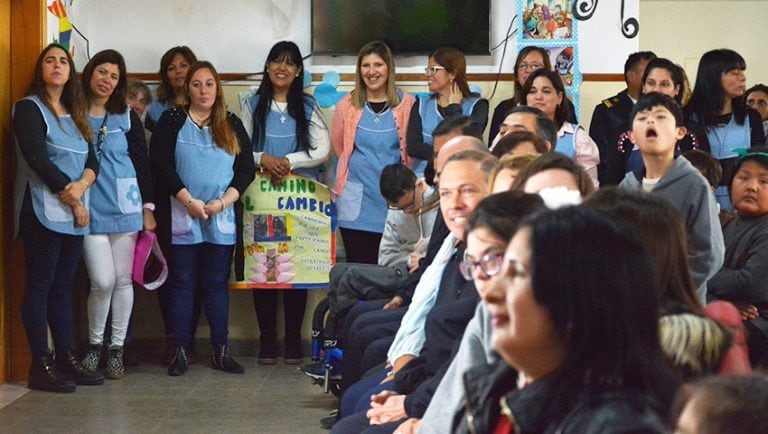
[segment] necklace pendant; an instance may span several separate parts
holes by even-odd
[[[378,113],[376,113],[374,118],[374,122],[378,124],[380,121],[380,117]]]
[[[286,118],[285,114],[282,114],[282,112],[279,119],[281,123],[285,123],[286,119]]]

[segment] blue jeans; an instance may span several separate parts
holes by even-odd
[[[31,209],[31,205],[28,201],[23,207],[21,214],[20,234],[25,242],[26,274],[27,281],[21,309],[22,317],[30,349],[32,355],[38,357],[49,353],[47,329],[50,328],[57,354],[65,354],[73,349],[72,288],[77,269],[83,250],[83,236],[62,234],[49,230],[41,224]]]
[[[212,345],[226,345],[228,333],[229,299],[228,282],[234,245],[220,245],[208,243],[192,245],[171,245],[172,253],[169,258],[169,278],[167,284],[172,332],[175,345],[187,347],[191,345],[191,329],[195,291],[198,286],[203,294],[203,303],[210,330]]]

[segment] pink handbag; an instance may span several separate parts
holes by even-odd
[[[142,231],[139,234],[136,244],[132,275],[133,280],[148,290],[154,290],[158,288],[166,281],[168,274],[168,268],[155,233],[147,231]]]

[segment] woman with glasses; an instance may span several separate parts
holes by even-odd
[[[514,66],[514,93],[513,97],[502,101],[495,107],[489,130],[489,138],[495,138],[498,134],[501,125],[508,114],[510,109],[521,104],[525,104],[525,98],[522,92],[522,88],[530,74],[537,69],[542,69],[551,70],[552,67],[548,52],[543,48],[535,46],[528,46],[519,51]]]
[[[416,97],[396,88],[394,56],[385,42],[375,41],[362,46],[358,56],[355,77],[355,88],[337,103],[332,122],[331,146],[338,160],[336,170],[336,180],[333,190],[338,216],[338,221],[345,248],[347,262],[377,264],[378,252],[387,212],[387,204],[380,192],[379,178],[384,166],[399,162],[411,167],[411,161],[406,152],[406,138],[405,133]]]
[[[502,270],[483,298],[493,319],[492,336],[493,347],[504,361],[470,370],[464,375],[466,410],[460,424],[453,432],[632,432],[655,433],[668,432],[665,416],[680,382],[665,358],[659,342],[657,272],[638,234],[625,225],[619,225],[606,216],[583,207],[566,207],[525,219],[507,247]],[[567,252],[567,261],[563,261],[563,252]]]
[[[584,168],[597,186],[597,166],[600,160],[599,152],[596,144],[578,123],[573,115],[573,105],[565,93],[564,85],[558,73],[544,69],[538,69],[529,76],[523,88],[523,92],[526,97],[525,105],[536,107],[555,123],[558,130],[558,138],[554,151],[559,152],[573,159]]]
[[[327,128],[314,98],[304,93],[303,88],[305,70],[301,53],[297,45],[290,41],[281,41],[274,45],[268,54],[264,67],[265,77],[256,94],[247,100],[241,116],[245,127],[252,139],[254,160],[260,171],[270,177],[273,185],[279,185],[284,177],[294,170],[297,174],[317,181],[322,164],[327,160],[330,148]],[[285,329],[284,350],[284,363],[291,365],[300,364],[303,358],[301,343],[301,331],[307,297],[307,290],[279,290],[257,289],[253,291],[253,300],[260,331],[260,345],[257,362],[266,365],[275,364],[278,352],[277,329],[278,293],[282,293]],[[273,220],[276,224],[283,221]]]
[[[332,433],[360,432],[371,424],[379,425],[385,422],[400,421],[405,417],[420,417],[434,390],[455,346],[460,340],[468,323],[474,315],[479,299],[474,282],[462,278],[459,264],[463,261],[465,248],[464,238],[469,217],[488,193],[487,176],[498,160],[486,152],[470,150],[453,154],[442,168],[439,191],[441,212],[450,232],[419,282],[408,310],[387,353],[391,368],[371,371],[368,375],[347,390],[342,398],[341,413],[345,418],[339,421]],[[392,432],[393,423],[386,423],[378,432]]]
[[[469,220],[466,232],[466,248],[463,260],[459,266],[463,277],[467,280],[474,280],[475,286],[481,298],[487,293],[494,277],[499,274],[503,266],[504,252],[509,241],[516,230],[519,222],[525,216],[544,209],[544,203],[538,195],[507,191],[489,196],[479,203]],[[496,362],[500,359],[491,346],[492,319],[485,303],[479,303],[474,316],[467,326],[458,349],[455,353],[446,372],[428,404],[420,422],[409,419],[406,424],[418,424],[420,433],[441,433],[450,432],[453,416],[461,409],[463,396],[462,379],[464,372],[473,367]],[[406,432],[404,425],[399,429]]]
[[[488,118],[489,102],[471,91],[466,78],[466,60],[464,54],[459,50],[448,47],[440,47],[429,56],[428,65],[425,69],[430,95],[425,99],[418,99],[412,110],[407,133],[407,145],[408,155],[416,160],[413,165],[413,169],[419,178],[423,176],[428,162],[432,159],[434,154],[432,132],[443,119],[453,116],[470,116],[484,131]]]

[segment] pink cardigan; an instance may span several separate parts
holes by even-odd
[[[351,95],[347,94],[337,104],[332,121],[331,147],[338,160],[335,185],[333,189],[334,199],[341,195],[345,187],[349,172],[349,161],[354,148],[354,143],[357,126],[362,115],[362,109],[356,108],[351,101]],[[400,146],[401,159],[408,167],[412,167],[412,162],[406,151],[406,132],[412,107],[415,102],[415,97],[411,94],[404,92],[400,103],[392,109],[398,131]]]

